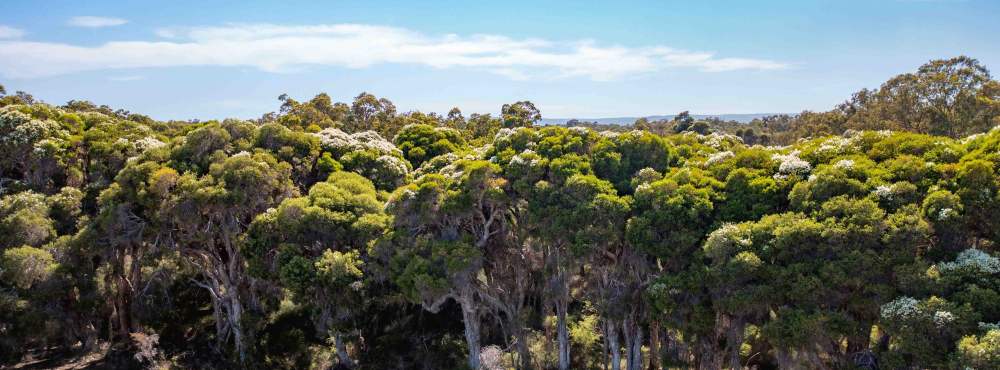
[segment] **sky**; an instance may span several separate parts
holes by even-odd
[[[1000,0],[685,1],[373,1],[193,1],[183,0],[111,1],[107,0],[0,1],[0,83],[10,92],[22,90],[55,105],[77,98],[145,114],[160,119],[254,118],[279,107],[277,97],[284,92],[301,101],[325,91],[335,100],[348,102],[363,90],[394,101],[399,111],[446,112],[456,105],[466,113],[496,113],[504,103],[531,99],[546,118],[589,118],[670,114],[686,110],[699,114],[778,113],[830,109],[861,88],[874,88],[892,76],[912,71],[929,60],[965,55],[979,59],[987,68],[1000,69]]]

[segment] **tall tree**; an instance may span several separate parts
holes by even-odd
[[[511,104],[504,104],[501,109],[501,113],[503,128],[532,127],[535,123],[541,119],[541,115],[539,111],[531,101],[519,101]]]
[[[327,181],[315,184],[304,197],[286,199],[274,210],[258,216],[250,227],[248,245],[242,252],[248,257],[252,272],[276,282],[293,293],[295,301],[314,307],[313,319],[317,327],[317,332],[333,341],[341,364],[352,368],[356,363],[348,356],[344,338],[365,302],[364,294],[366,282],[368,250],[389,224],[389,219],[383,212],[383,206],[371,181],[351,172],[334,172]]]
[[[453,299],[462,307],[469,368],[477,369],[481,366],[480,354],[481,340],[480,317],[483,306],[479,293],[482,289],[478,277],[483,267],[484,250],[502,233],[508,208],[503,188],[505,181],[499,177],[499,168],[494,164],[483,161],[459,161],[440,174],[425,175],[413,183],[397,190],[390,202],[390,210],[395,216],[395,226],[399,242],[393,262],[395,280],[412,300],[419,302],[429,311],[437,312],[448,299]]]
[[[247,360],[249,341],[253,334],[247,332],[243,321],[248,302],[251,281],[246,273],[245,259],[240,251],[242,235],[255,216],[279,203],[284,199],[295,195],[297,190],[289,179],[291,170],[287,163],[279,162],[267,153],[250,154],[243,152],[214,162],[205,176],[198,177],[188,174],[180,177],[169,188],[170,196],[158,212],[172,230],[170,237],[174,245],[188,261],[202,272],[203,280],[194,282],[208,291],[212,300],[218,339],[224,344],[231,334],[240,361]]]

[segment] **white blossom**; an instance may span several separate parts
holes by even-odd
[[[933,315],[932,319],[935,325],[940,328],[944,327],[949,324],[955,320],[955,315],[948,311],[936,311]]]
[[[393,174],[399,174],[404,175],[409,172],[405,161],[395,156],[386,155],[382,155],[376,159],[376,163],[380,164],[380,168],[390,169]]]
[[[772,155],[772,159],[780,162],[779,169],[779,175],[803,175],[810,172],[812,168],[808,161],[803,160],[798,157],[798,151],[794,151],[786,155],[776,154]]]
[[[658,180],[662,178],[662,174],[650,167],[646,167],[637,171],[633,177],[633,181],[637,181],[643,184],[650,183]]]
[[[706,251],[715,258],[727,258],[735,253],[752,245],[751,239],[743,235],[742,230],[735,224],[727,223],[709,234],[706,240],[705,245]]]
[[[992,323],[980,322],[978,324],[978,328],[982,331],[996,330],[1000,330],[1000,322],[996,323]]]
[[[315,134],[320,140],[322,146],[326,149],[333,149],[353,146],[355,140],[350,135],[343,131],[332,127],[323,130]]]
[[[352,134],[348,134],[341,130],[332,127],[323,130],[315,134],[320,140],[321,146],[325,150],[342,153],[360,150],[371,150],[376,152],[381,155],[387,155],[402,156],[402,152],[392,143],[386,140],[377,133],[373,131],[365,131]]]
[[[360,291],[363,287],[363,282],[361,281],[355,281],[351,283],[350,282],[349,286],[352,290],[356,291]]]
[[[718,152],[711,155],[705,162],[707,166],[710,166],[723,161],[729,158],[735,157],[735,154],[731,151],[721,151],[723,152]]]
[[[854,136],[844,137],[832,137],[824,141],[816,150],[817,153],[828,155],[841,155],[853,151],[854,147],[854,143],[859,136],[855,135]]]
[[[638,130],[634,129],[630,131],[625,133],[624,135],[630,136],[634,138],[639,138],[643,136],[644,136],[645,132],[641,130]]]
[[[19,147],[27,145],[31,146],[35,143],[44,138],[50,138],[58,136],[62,136],[62,131],[57,123],[47,120],[41,120],[33,119],[29,116],[16,110],[7,110],[0,112],[0,147]]]
[[[963,251],[958,255],[955,261],[943,263],[939,264],[939,271],[946,272],[960,270],[977,270],[980,272],[988,274],[995,274],[1000,273],[1000,259],[989,254],[981,250],[975,248],[971,248]]]
[[[165,146],[165,143],[151,136],[147,136],[135,141],[134,145],[137,150],[142,151],[159,148]]]
[[[500,128],[494,136],[494,142],[505,140],[509,138],[516,132],[514,129],[508,128]]]
[[[743,142],[742,138],[738,136],[727,134],[722,134],[714,132],[703,136],[699,135],[699,140],[705,144],[717,150],[721,150],[728,146],[727,144],[735,144],[737,143],[742,144]]]
[[[882,200],[892,200],[894,194],[894,190],[892,186],[885,185],[881,185],[877,187],[871,192],[877,197]]]
[[[848,170],[853,168],[855,164],[854,160],[848,159],[843,159],[839,161],[834,165],[836,168]]]
[[[881,308],[881,317],[886,319],[907,320],[917,317],[920,313],[917,300],[911,297],[903,296],[883,305]]]
[[[400,198],[404,200],[410,199],[416,196],[416,192],[410,189],[406,189],[401,192]]]
[[[513,156],[510,161],[510,164],[520,165],[535,166],[539,165],[540,162],[538,158],[537,153],[530,149],[525,149],[524,151],[518,154]]]
[[[941,222],[942,221],[946,221],[956,216],[957,216],[957,212],[951,208],[941,208],[937,213],[936,217],[937,221]]]
[[[486,370],[501,370],[505,369],[503,362],[505,353],[501,348],[495,345],[485,347],[481,348],[480,353],[481,365],[481,369]]]

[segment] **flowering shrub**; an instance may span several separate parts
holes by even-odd
[[[855,163],[853,160],[848,159],[844,159],[839,161],[833,165],[837,168],[844,169],[851,169],[853,168]]]
[[[974,248],[970,248],[965,250],[958,255],[955,261],[951,262],[947,262],[939,264],[939,270],[942,272],[949,272],[959,270],[969,271],[970,270],[986,274],[995,274],[1000,273],[1000,259],[978,249]]]
[[[958,351],[960,356],[960,360],[966,369],[993,369],[1000,368],[1000,329],[991,329],[981,336],[967,336],[962,338],[958,344]]]
[[[492,346],[483,347],[480,352],[481,366],[483,370],[501,370],[505,369],[504,360],[503,362],[504,351],[499,347],[495,345],[490,345]]]
[[[798,151],[794,151],[786,155],[774,154],[771,159],[779,162],[778,174],[775,175],[776,178],[783,178],[792,175],[797,175],[801,176],[809,173],[812,169],[810,163],[798,157],[799,153]]]
[[[705,162],[706,166],[711,166],[715,164],[719,163],[727,159],[735,157],[735,154],[731,151],[722,151],[711,155]]]
[[[699,135],[699,142],[700,142],[717,150],[728,150],[734,148],[735,146],[743,144],[743,140],[738,136],[727,134],[722,134],[714,132],[707,135]]]
[[[366,131],[349,134],[339,129],[330,127],[323,130],[315,134],[320,140],[321,148],[338,156],[343,155],[351,151],[364,150],[369,150],[384,155],[402,156],[402,152],[396,146],[373,131]]]
[[[879,185],[871,192],[880,200],[892,200],[893,194],[893,187],[888,185]]]
[[[920,314],[920,310],[918,307],[919,301],[911,297],[903,296],[883,305],[881,308],[881,315],[882,319],[903,321],[912,319],[916,317]]]

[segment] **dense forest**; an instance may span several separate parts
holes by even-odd
[[[398,112],[391,101],[364,92],[348,103],[334,102],[324,93],[304,102],[281,94],[278,110],[255,120],[165,121],[84,101],[51,106],[24,92],[0,93],[0,366],[53,366],[61,360],[99,354],[89,366],[118,368],[417,369],[908,369],[1000,369],[1000,128],[1000,85],[976,59],[934,60],[873,90],[863,89],[829,111],[775,116],[746,123],[694,119],[685,112],[668,121],[639,120],[630,126],[604,126],[575,121],[539,127],[541,113],[529,100],[503,105],[500,114]]]

